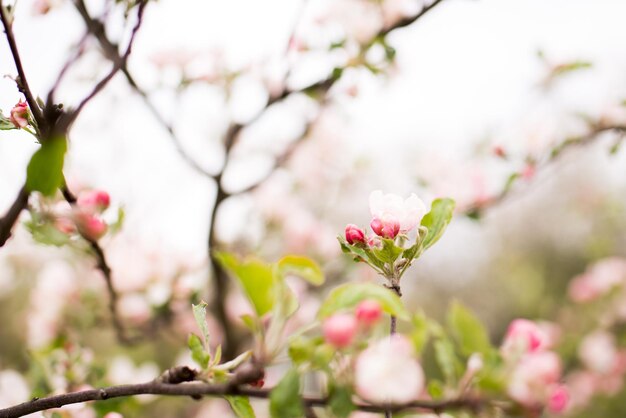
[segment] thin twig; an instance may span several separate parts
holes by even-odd
[[[626,134],[626,125],[600,125],[594,126],[586,133],[580,136],[566,139],[560,142],[554,147],[550,151],[545,159],[534,164],[535,172],[542,171],[555,162],[572,149],[579,147],[587,146],[596,141],[603,134],[609,132],[615,132],[621,135]],[[513,183],[517,181],[517,177],[512,177],[504,188],[497,194],[479,202],[473,203],[459,209],[460,213],[476,217],[481,214],[484,210],[497,206],[513,197]]]
[[[3,24],[6,36],[18,74],[18,78],[17,82],[19,90],[23,93],[29,106],[31,112],[40,129],[45,125],[44,116],[30,88],[23,66],[12,29],[12,22],[7,14],[2,0],[0,0],[0,18]]]
[[[144,11],[147,4],[147,0],[142,0],[139,4],[137,14],[137,21],[132,30],[128,45],[124,53],[117,62],[113,62],[113,66],[107,75],[100,80],[89,94],[80,102],[78,106],[69,113],[67,117],[67,125],[71,124],[76,119],[87,103],[88,103],[101,91],[126,63],[132,51],[132,48],[136,35],[142,24]]]
[[[74,54],[67,59],[64,65],[60,71],[53,85],[48,94],[47,99],[47,103],[54,103],[55,99],[55,95],[56,91],[60,85],[64,77],[73,64],[77,62],[83,54],[85,49],[85,44],[89,36],[88,30],[82,37],[77,44]]]

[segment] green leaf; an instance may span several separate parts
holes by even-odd
[[[25,223],[25,226],[32,236],[34,240],[41,244],[47,245],[60,246],[67,244],[71,241],[68,235],[60,231],[55,227],[49,223],[42,223],[42,224],[31,221]]]
[[[2,114],[2,110],[0,110],[0,130],[8,130],[17,129],[14,124],[10,121],[10,119],[3,116]]]
[[[290,358],[294,364],[301,364],[311,360],[313,358],[316,348],[322,341],[319,339],[314,339],[302,337],[298,337],[291,341],[288,349],[288,353]]]
[[[117,219],[111,224],[110,224],[108,229],[110,234],[114,234],[120,231],[123,226],[125,218],[125,211],[123,207],[119,207],[117,213]]]
[[[487,354],[492,350],[487,331],[483,325],[470,311],[457,301],[454,301],[448,311],[447,320],[448,325],[455,339],[458,343],[462,354],[468,356],[476,352]]]
[[[188,342],[188,346],[190,349],[192,354],[192,358],[202,369],[206,369],[210,360],[210,356],[205,350],[202,342],[200,338],[193,333],[189,335]]]
[[[282,258],[277,264],[279,274],[284,277],[288,275],[295,275],[309,282],[314,285],[318,286],[324,283],[325,278],[321,269],[317,263],[309,258],[302,256],[290,255]]]
[[[209,335],[208,326],[206,318],[206,311],[207,303],[203,301],[197,305],[192,304],[193,315],[197,325],[201,332],[204,342],[204,347],[208,349],[209,345]]]
[[[349,387],[343,386],[334,386],[330,392],[329,401],[329,406],[332,413],[335,417],[340,418],[346,418],[356,409],[352,401],[352,392]]]
[[[428,383],[427,390],[429,395],[434,399],[439,399],[443,397],[445,393],[443,382],[439,381],[440,380],[433,379]]]
[[[382,269],[384,268],[384,263],[380,260],[373,254],[372,250],[367,247],[363,247],[356,245],[352,245],[347,242],[343,236],[337,236],[340,245],[343,252],[355,256],[371,265],[375,268]]]
[[[244,314],[240,316],[240,318],[244,324],[252,333],[256,333],[259,332],[260,328],[261,328],[256,318],[248,314]]]
[[[233,411],[238,418],[256,418],[254,411],[252,408],[248,397],[240,396],[223,396],[229,403]]]
[[[276,297],[274,287],[275,280],[271,266],[259,260],[252,259],[241,262],[232,254],[224,253],[218,253],[215,257],[224,269],[230,272],[239,282],[243,288],[244,292],[252,304],[258,316],[261,316],[270,311],[274,305]]]
[[[374,249],[372,250],[375,256],[384,263],[388,263],[390,264],[394,263],[397,258],[403,253],[404,249],[395,245],[394,239],[382,239],[383,249]]]
[[[427,343],[430,336],[428,321],[423,313],[415,314],[412,319],[413,329],[410,334],[411,342],[412,340],[415,350],[415,352],[419,354],[423,351]]]
[[[447,383],[452,385],[456,382],[458,373],[460,366],[459,362],[455,354],[453,344],[447,339],[439,339],[434,342],[435,357],[438,365]]]
[[[270,398],[270,416],[273,418],[301,418],[305,416],[304,410],[301,402],[300,393],[300,376],[296,370],[291,368],[275,388],[271,391]]]
[[[424,216],[421,222],[422,226],[426,227],[428,231],[422,243],[423,249],[425,250],[429,248],[437,242],[443,234],[447,226],[450,222],[452,218],[455,205],[454,200],[447,198],[442,199],[437,199],[433,201],[430,212]]]
[[[65,137],[61,136],[56,136],[44,141],[39,149],[33,154],[27,168],[26,188],[31,192],[37,191],[47,196],[52,196],[63,183],[63,174],[64,158],[67,148],[67,142]]]
[[[338,311],[354,308],[360,302],[364,300],[371,299],[379,302],[384,311],[401,319],[408,320],[409,316],[401,300],[393,291],[382,286],[371,283],[348,283],[339,286],[332,290],[323,303],[318,312],[318,318],[323,319],[333,314]]]

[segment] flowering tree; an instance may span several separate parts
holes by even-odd
[[[183,116],[165,117],[155,94],[146,90],[128,62],[151,1],[103,1],[100,9],[86,1],[37,1],[30,5],[37,15],[70,6],[84,24],[84,34],[46,92],[32,90],[14,31],[21,6],[0,1],[0,15],[15,72],[10,78],[18,90],[10,112],[0,115],[0,129],[34,137],[37,148],[23,168],[25,181],[0,221],[0,244],[6,252],[18,247],[21,233],[27,237],[25,256],[12,253],[2,276],[12,277],[38,275],[31,290],[14,285],[6,298],[28,308],[21,314],[28,334],[15,338],[24,324],[10,311],[0,313],[7,326],[7,360],[0,356],[0,417],[36,416],[57,417],[182,416],[293,417],[381,415],[390,416],[533,417],[557,415],[578,416],[599,405],[609,414],[620,416],[626,357],[622,335],[626,260],[617,256],[601,258],[576,270],[562,308],[541,319],[513,318],[500,339],[473,310],[456,300],[448,304],[444,315],[434,315],[408,305],[402,288],[413,281],[411,266],[442,238],[453,218],[481,219],[490,209],[519,194],[572,149],[589,146],[608,137],[611,153],[618,153],[625,127],[622,113],[584,119],[575,134],[537,149],[517,151],[499,143],[489,144],[485,159],[508,164],[498,185],[473,180],[464,194],[449,191],[447,175],[434,169],[407,187],[420,190],[428,205],[413,192],[407,198],[378,190],[369,194],[369,229],[358,225],[365,208],[344,214],[339,206],[333,212],[350,222],[338,236],[332,216],[322,217],[319,195],[336,185],[343,195],[356,189],[349,173],[355,169],[328,141],[328,120],[341,109],[343,99],[360,94],[354,73],[389,78],[396,68],[396,51],[388,38],[397,30],[416,24],[442,2],[345,0],[329,7],[290,34],[281,70],[271,74],[272,62],[260,65],[269,75],[252,66],[232,70],[213,55],[212,70],[197,72],[186,55],[170,53],[153,59],[156,68],[177,67],[176,91],[187,91],[205,83],[221,91],[225,106],[234,102],[246,79],[261,80],[262,104],[244,119],[230,114],[219,136],[220,167],[208,167],[200,156],[189,151],[174,121]],[[122,78],[169,137],[179,158],[199,177],[209,181],[216,192],[208,210],[205,261],[190,261],[188,255],[157,254],[133,271],[132,245],[114,240],[126,228],[124,207],[104,189],[84,186],[76,174],[67,177],[68,143],[84,110],[117,78]],[[278,111],[299,122],[274,154],[268,170],[237,188],[228,181],[247,138]],[[250,236],[228,240],[220,236],[220,217],[234,200],[252,198],[264,225],[260,246]],[[72,68],[87,60],[90,48],[96,48],[110,66],[76,102],[59,103],[57,96]],[[314,152],[341,160],[343,171],[328,177],[299,172]],[[541,86],[547,89],[565,75],[588,69],[591,64],[578,60],[553,64],[542,56],[547,72]],[[307,55],[323,57],[327,65],[322,76],[300,83],[295,76],[308,67]],[[182,401],[173,406],[142,395],[170,395]],[[195,401],[206,397],[226,400],[200,409]],[[119,38],[112,37],[115,25],[125,28]],[[38,259],[38,244],[50,252]],[[254,97],[259,85],[252,83],[248,97]],[[145,364],[136,366],[124,353]],[[169,268],[158,269],[166,256]],[[305,8],[297,24],[307,20]],[[458,181],[473,177],[460,172]]]

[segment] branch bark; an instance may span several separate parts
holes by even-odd
[[[213,384],[196,381],[173,384],[156,380],[147,383],[115,386],[87,390],[41,398],[37,398],[21,404],[0,410],[0,418],[15,418],[41,411],[62,407],[67,405],[91,401],[103,401],[109,399],[147,394],[157,395],[194,397],[234,395],[247,396],[253,398],[268,399],[272,389],[256,389],[244,386],[234,386],[230,384]],[[467,397],[437,401],[416,401],[401,405],[379,405],[363,403],[355,403],[356,409],[367,412],[379,413],[386,411],[398,412],[412,410],[440,413],[444,411],[464,409],[476,410],[491,404],[489,399]],[[302,396],[302,402],[307,407],[326,407],[329,401],[326,397],[314,396]]]

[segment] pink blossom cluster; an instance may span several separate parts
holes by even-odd
[[[532,321],[524,319],[516,319],[510,324],[501,347],[501,351],[510,371],[507,391],[510,397],[526,408],[533,410],[539,410],[546,406],[548,410],[554,413],[563,413],[568,406],[570,396],[568,388],[561,383],[562,377],[562,366],[559,356],[548,349],[554,344],[554,333],[548,325],[543,326]]]
[[[352,345],[360,330],[368,330],[378,322],[382,316],[382,308],[380,304],[373,300],[364,300],[357,305],[354,313],[338,313],[331,316],[324,321],[323,326],[323,333],[326,342],[337,348],[345,348]]]
[[[364,230],[353,224],[348,224],[345,229],[345,237],[347,242],[352,245],[359,244],[371,246],[376,246],[380,243],[380,238],[393,239],[400,234],[406,234],[415,228],[426,213],[426,207],[422,201],[413,193],[406,199],[394,194],[383,194],[383,192],[378,190],[371,193],[369,201],[372,218],[370,226],[376,236],[367,236]]]
[[[623,389],[626,372],[626,350],[618,348],[615,336],[604,330],[596,330],[584,337],[578,347],[578,357],[584,367],[570,374],[567,379],[567,383],[572,393],[572,407],[578,408],[587,406],[592,398],[597,395],[615,396]]]
[[[101,238],[107,232],[108,226],[100,215],[110,206],[110,197],[107,192],[100,190],[88,190],[79,194],[76,204],[69,213],[58,215],[55,220],[55,227],[60,231],[69,235],[77,232],[87,239],[95,241]]]
[[[574,302],[583,303],[593,301],[617,288],[623,288],[626,281],[626,260],[618,257],[612,257],[598,261],[590,266],[585,272],[577,276],[570,282],[568,292],[570,297]]]

